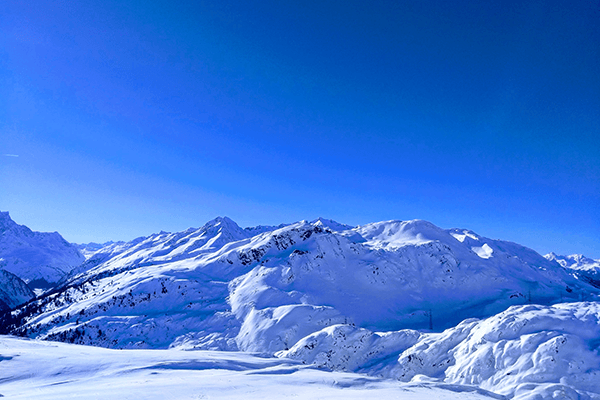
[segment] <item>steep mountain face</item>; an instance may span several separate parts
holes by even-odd
[[[77,248],[63,239],[57,232],[51,233],[34,232],[25,226],[16,224],[10,217],[8,212],[0,212],[0,269],[10,272],[23,280],[32,288],[46,288],[55,284],[65,277],[75,267],[83,262],[84,258]]]
[[[24,281],[15,275],[5,270],[0,270],[0,311],[7,311],[30,300],[34,297],[34,294]]]
[[[409,328],[441,330],[455,325],[466,318],[494,315],[510,306],[532,302],[546,304],[597,297],[598,290],[574,277],[568,270],[517,244],[484,238],[466,230],[443,230],[425,221],[390,221],[351,227],[322,219],[273,228],[243,229],[228,218],[217,218],[201,228],[175,233],[162,232],[127,243],[115,243],[100,249],[75,271],[65,286],[3,317],[2,325],[7,332],[35,337],[114,347],[167,347],[171,346],[264,352],[269,354],[290,348],[304,337],[332,325],[345,324],[375,331],[390,331]]]

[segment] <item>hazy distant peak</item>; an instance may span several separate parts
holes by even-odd
[[[355,228],[349,225],[343,224],[333,220],[320,217],[310,222],[311,225],[318,226],[331,229],[333,231],[337,231],[339,232],[349,230]]]
[[[10,272],[26,282],[40,282],[41,286],[45,283],[55,283],[62,279],[74,268],[83,262],[84,258],[75,245],[69,244],[58,232],[34,232],[26,226],[18,224],[11,219],[8,212],[0,212],[0,258],[5,259],[0,268]]]
[[[565,256],[561,255],[552,252],[543,256],[550,261],[555,261],[563,267],[566,268],[597,273],[600,273],[600,259],[595,260],[587,257],[581,254],[574,254]]]

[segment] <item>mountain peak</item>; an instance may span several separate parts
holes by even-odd
[[[581,254],[574,254],[566,256],[560,255],[552,252],[544,256],[547,260],[558,262],[562,267],[583,271],[593,272],[596,273],[600,273],[600,260],[595,260],[587,257]]]
[[[58,232],[33,232],[27,226],[18,224],[11,219],[8,212],[0,212],[0,258],[4,259],[5,263],[2,269],[12,273],[28,283],[42,281],[49,283],[59,282],[70,270],[83,262],[84,258],[74,244],[69,244]]]
[[[239,227],[235,221],[226,216],[220,217],[222,216],[217,216],[217,217],[207,222],[204,226],[206,227],[220,225],[225,225],[234,226],[239,228]]]
[[[16,224],[11,218],[8,211],[5,212],[1,211],[0,212],[0,226],[16,225],[14,224]]]
[[[343,224],[333,220],[320,217],[318,217],[318,218],[312,221],[310,221],[310,224],[323,227],[328,228],[334,231],[343,231],[348,230],[354,228],[354,227],[349,225]]]

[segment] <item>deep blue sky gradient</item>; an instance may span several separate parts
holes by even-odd
[[[200,225],[218,215],[227,215],[243,226],[281,223],[324,216],[350,225],[389,219],[426,219],[442,227],[468,227],[481,235],[519,242],[540,252],[581,253],[600,259],[600,5],[597,1],[465,2],[431,1],[373,2],[346,1],[292,2],[216,2],[118,1],[112,2],[6,1],[0,12],[0,209],[10,211],[15,220],[36,230],[56,230],[72,242],[129,239],[161,230],[176,231]]]

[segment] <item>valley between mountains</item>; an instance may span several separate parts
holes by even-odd
[[[323,219],[272,226],[242,228],[229,218],[219,217],[198,228],[175,233],[162,232],[128,242],[80,245],[69,244],[58,234],[35,233],[11,220],[8,213],[1,213],[0,268],[0,327],[4,336],[0,336],[0,366],[14,366],[15,376],[0,376],[0,393],[18,395],[17,383],[33,379],[41,388],[51,384],[47,375],[28,374],[26,365],[17,361],[31,357],[42,341],[64,342],[45,354],[49,359],[62,353],[80,377],[85,369],[73,357],[80,345],[95,346],[90,352],[107,361],[121,354],[136,354],[140,367],[161,350],[170,361],[181,353],[196,360],[174,370],[221,370],[225,363],[237,372],[273,368],[275,375],[288,373],[296,385],[305,385],[310,374],[347,374],[352,396],[365,395],[363,381],[386,393],[397,384],[397,399],[417,386],[430,388],[437,396],[465,396],[524,399],[600,399],[600,261],[578,256],[541,255],[516,243],[485,238],[467,229],[443,229],[423,220],[378,222],[354,227]],[[214,361],[196,364],[197,358],[209,357]],[[213,360],[235,357],[226,363]],[[50,390],[45,398],[60,395]],[[118,349],[139,353],[114,353]]]

